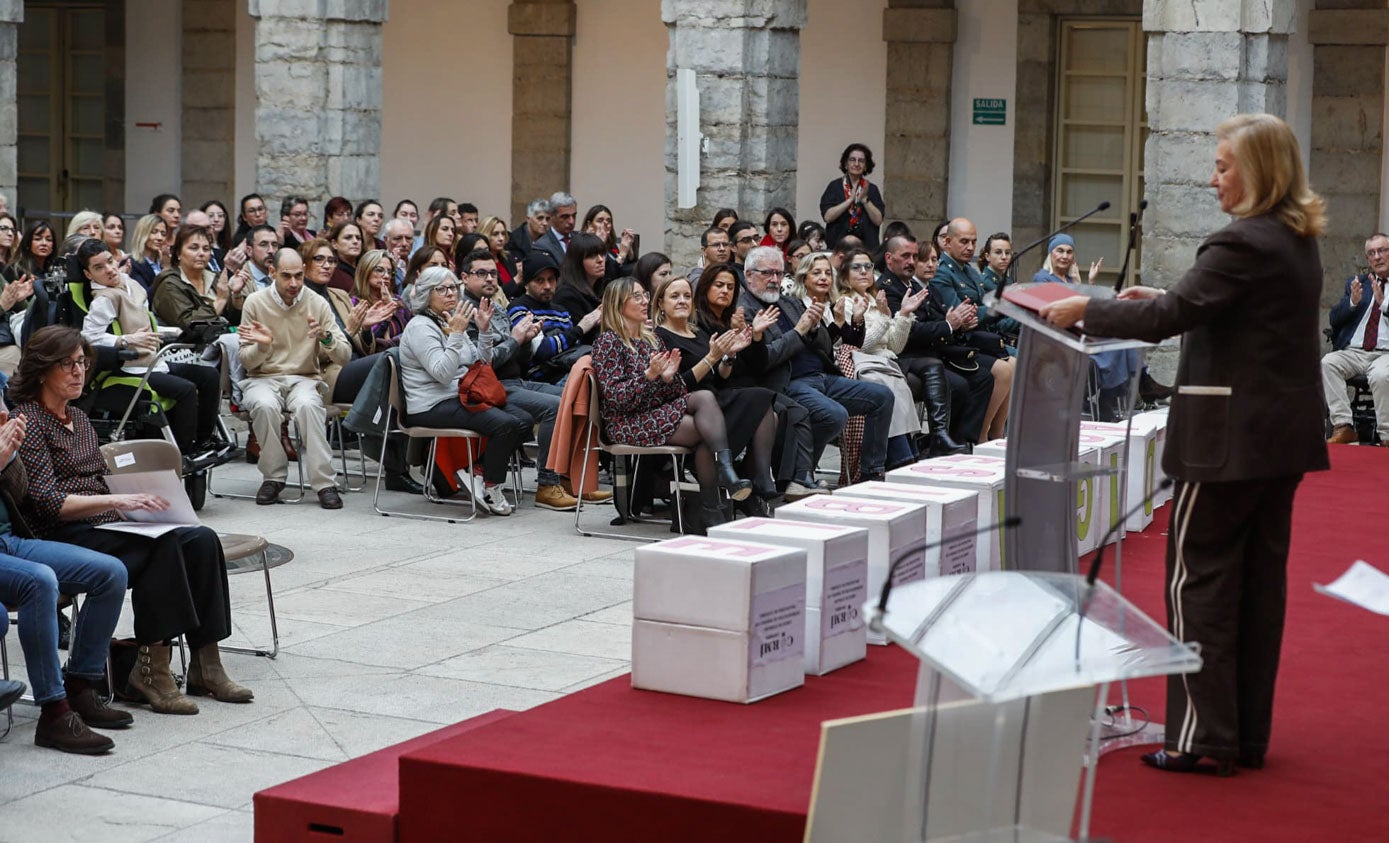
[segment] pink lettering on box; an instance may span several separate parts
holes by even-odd
[[[661,543],[661,548],[688,551],[696,551],[723,557],[741,557],[754,558],[764,556],[774,549],[765,546],[740,544],[733,542],[690,537],[678,538]]]

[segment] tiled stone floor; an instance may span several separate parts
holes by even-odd
[[[243,841],[252,840],[252,795],[258,790],[498,707],[525,709],[622,673],[629,667],[632,543],[577,536],[571,514],[535,509],[529,500],[510,518],[482,517],[466,525],[381,517],[372,510],[370,491],[346,495],[343,511],[324,512],[313,502],[259,508],[249,501],[210,498],[201,515],[205,524],[223,532],[255,532],[294,551],[296,559],[272,572],[283,650],[276,661],[236,654],[223,656],[230,674],[255,690],[256,702],[238,707],[204,699],[195,717],[162,716],[136,708],[134,728],[112,733],[116,751],[98,759],[67,755],[33,746],[35,707],[17,704],[15,730],[0,743],[0,841]],[[269,622],[259,573],[231,577],[235,636],[229,643],[269,643]],[[219,471],[219,488],[252,493],[260,478],[254,467],[238,463]],[[438,512],[419,498],[383,492],[391,506]],[[16,637],[10,634],[11,675],[26,679]],[[614,510],[602,506],[585,512],[585,524],[604,526]],[[653,537],[668,536],[660,527],[637,527]],[[130,634],[128,607],[117,635]]]

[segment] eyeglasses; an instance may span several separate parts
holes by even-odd
[[[849,269],[853,271],[870,271],[874,268],[872,263],[868,262],[854,262],[849,265]]]
[[[644,290],[637,289],[632,291],[630,298],[639,301],[650,301],[650,295]]]
[[[739,244],[753,243],[757,241],[757,238],[754,236],[749,236],[745,237],[740,237],[735,241]]]
[[[66,359],[58,362],[58,366],[68,374],[72,374],[79,370],[85,371],[90,368],[90,362],[85,357],[74,359]]]
[[[1382,255],[1389,254],[1389,248],[1376,248],[1372,249],[1367,249],[1366,253],[1368,257],[1376,257]],[[7,229],[0,227],[0,232],[6,231]],[[13,231],[13,229],[8,229],[9,231]]]
[[[0,233],[7,233],[12,234],[16,232],[16,228],[9,226],[0,226]]]
[[[785,271],[778,269],[774,270],[768,269],[752,268],[745,271],[749,273],[756,273],[776,278],[781,278],[785,277]]]
[[[312,258],[312,262],[317,265],[324,266],[330,266],[335,265],[339,262],[335,256],[327,255],[314,255]]]
[[[382,262],[384,263],[379,264],[372,269],[372,273],[377,275],[388,276],[392,274],[392,268],[389,264]]]
[[[484,279],[499,279],[499,272],[496,270],[484,270],[471,270],[467,273],[472,276]]]
[[[448,295],[457,294],[459,290],[458,284],[442,284],[432,288],[441,295]]]

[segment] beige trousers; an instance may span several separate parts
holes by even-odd
[[[287,411],[295,421],[300,437],[298,448],[299,458],[312,490],[316,492],[335,485],[331,451],[326,437],[324,400],[325,384],[318,379],[300,376],[282,375],[262,377],[247,377],[240,382],[242,393],[240,408],[250,415],[252,428],[262,449],[258,464],[264,479],[285,482],[288,462],[280,437],[282,413]]]

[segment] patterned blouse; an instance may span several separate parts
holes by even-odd
[[[647,380],[645,374],[651,354],[667,349],[658,337],[653,344],[637,337],[629,349],[613,331],[603,331],[593,345],[592,360],[600,391],[600,410],[610,442],[647,447],[664,445],[679,426],[687,407],[686,386],[679,377],[667,383],[660,379]]]
[[[41,403],[32,401],[18,404],[12,412],[26,418],[26,432],[19,454],[28,477],[28,495],[21,505],[23,515],[38,536],[49,534],[64,521],[59,513],[68,495],[104,495],[110,493],[104,479],[107,468],[100,451],[96,433],[84,412],[78,408],[69,406],[73,429],[69,429]],[[99,524],[123,520],[115,510],[106,510],[80,520],[84,523]]]

